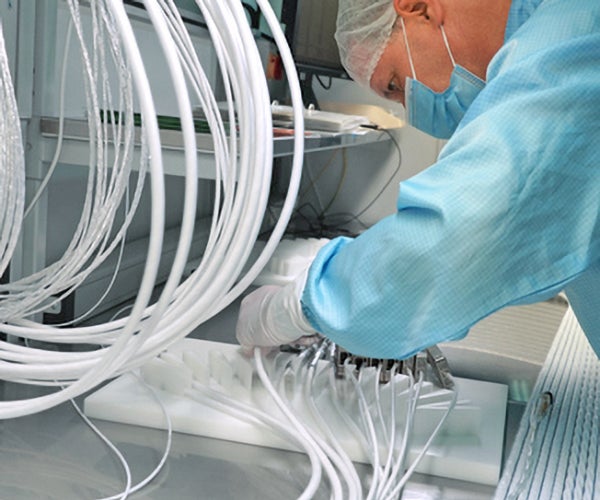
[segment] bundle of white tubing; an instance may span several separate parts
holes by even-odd
[[[0,23],[0,140],[2,144],[0,151],[0,276],[5,272],[17,243],[23,217],[25,184],[24,157],[19,119],[13,85],[10,75],[2,28]]]
[[[118,106],[123,108],[124,124],[113,125],[102,124],[100,118],[101,106],[110,109],[116,107],[107,79],[107,61],[102,42],[107,28],[109,40],[117,36],[105,16],[93,9],[93,50],[91,54],[84,42],[84,35],[77,3],[71,2],[73,24],[81,47],[82,73],[87,102],[90,137],[88,179],[85,199],[80,220],[69,245],[61,258],[47,267],[25,278],[1,287],[0,316],[1,320],[18,323],[21,319],[41,311],[54,301],[59,301],[71,292],[95,269],[102,263],[121,241],[132,217],[141,193],[147,161],[142,161],[137,186],[130,209],[121,228],[111,237],[113,222],[126,190],[132,165],[134,131],[133,126],[133,97],[131,78],[118,44],[111,44],[111,53],[117,72],[117,88],[121,89]],[[109,162],[109,134],[114,135],[114,160]],[[99,16],[104,18],[104,23],[100,22]],[[97,88],[97,81],[101,87]]]
[[[257,1],[276,39],[289,80],[295,118],[294,160],[288,193],[280,217],[262,253],[245,274],[241,275],[260,230],[269,192],[273,155],[273,139],[268,89],[258,49],[239,0],[197,0],[213,39],[228,98],[231,135],[227,136],[216,101],[173,0],[143,0],[166,57],[177,98],[185,147],[185,197],[180,239],[171,272],[157,302],[151,305],[163,239],[165,197],[160,135],[149,81],[130,21],[121,0],[92,0],[94,38],[91,54],[86,50],[77,0],[68,0],[74,28],[81,47],[89,109],[90,145],[90,174],[82,220],[64,257],[46,270],[0,288],[0,331],[12,336],[54,343],[95,345],[99,348],[80,352],[60,352],[0,341],[0,377],[8,381],[57,387],[57,392],[30,399],[0,402],[0,418],[11,418],[42,411],[89,390],[105,380],[141,365],[230,304],[249,286],[267,262],[284,231],[292,211],[300,181],[304,133],[301,95],[292,57],[276,17],[267,0]],[[142,173],[148,162],[152,207],[150,240],[144,276],[129,317],[89,327],[57,328],[36,323],[25,318],[47,306],[49,297],[67,295],[118,246],[133,214],[143,182],[139,180],[131,210],[118,230],[110,232],[128,180],[133,147],[133,91],[140,102],[143,126]],[[200,266],[187,280],[180,282],[191,243],[196,208],[197,158],[194,126],[188,88],[200,99],[213,134],[217,174],[213,221],[208,243]],[[100,107],[113,101],[106,82],[95,88],[107,64],[102,39],[108,33],[112,63],[118,70],[122,94],[117,98],[123,112],[117,124],[108,125],[100,120]],[[106,153],[111,133],[114,139],[111,146],[120,148],[110,165]],[[15,212],[22,211],[22,201],[15,202]]]
[[[393,366],[388,388],[384,391],[380,379],[381,364],[377,369],[376,375],[371,377],[369,384],[362,379],[363,369],[355,376],[355,366],[350,366],[348,359],[344,366],[344,379],[335,378],[335,367],[330,363],[316,364],[328,347],[323,343],[317,350],[305,352],[293,358],[283,352],[265,364],[260,348],[254,349],[254,360],[258,377],[281,413],[280,422],[285,421],[293,434],[291,441],[299,443],[309,456],[312,466],[311,478],[305,490],[299,498],[312,498],[320,484],[324,471],[330,485],[332,499],[339,500],[381,499],[388,500],[399,498],[407,482],[431,446],[456,404],[458,393],[453,391],[440,419],[413,461],[409,463],[409,449],[424,376],[420,371],[416,382],[410,372],[408,387],[395,386],[395,379],[405,377],[397,373],[398,365]],[[338,438],[340,419],[361,446],[368,457],[372,468],[368,491],[364,491],[359,473]],[[235,403],[218,398],[213,392],[200,389],[200,383],[187,393],[193,397],[194,390],[203,392],[203,400],[218,399],[222,407],[238,407]],[[330,411],[322,413],[317,400],[319,396],[333,404],[336,411],[334,419]],[[299,403],[309,410],[311,418],[299,419],[297,411]],[[406,398],[406,407],[402,413],[396,411],[396,399],[401,395]],[[358,403],[359,413],[355,409],[354,403]],[[329,393],[323,390],[329,385]],[[387,399],[382,405],[382,396]]]

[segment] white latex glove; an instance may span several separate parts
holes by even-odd
[[[294,281],[282,287],[270,285],[264,286],[256,290],[243,299],[240,310],[236,327],[236,336],[239,343],[246,349],[257,346],[262,347],[272,347],[290,343],[304,336],[315,335],[315,331],[306,319],[301,309],[300,297],[305,283],[305,274]]]

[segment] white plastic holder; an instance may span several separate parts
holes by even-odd
[[[257,377],[252,360],[244,356],[236,345],[193,339],[184,339],[140,369],[141,378],[130,374],[125,374],[86,398],[83,409],[88,417],[160,429],[165,428],[163,411],[145,388],[144,382],[156,388],[170,416],[174,431],[254,445],[297,451],[296,445],[283,439],[277,434],[262,426],[249,423],[188,396],[194,384],[213,390],[242,403],[250,405],[284,422],[284,418]],[[495,486],[499,479],[503,447],[507,392],[507,387],[500,384],[455,378],[458,402],[438,435],[415,471],[423,473]],[[338,405],[333,404],[335,396],[329,381],[327,361],[319,361],[313,389],[317,407],[353,462],[369,463],[369,457],[364,445],[348,425],[348,416],[360,427],[357,393],[348,381],[338,380]],[[409,462],[415,458],[444,413],[451,398],[451,392],[424,381],[419,396],[410,443]],[[281,357],[269,364],[271,374],[287,362],[289,367],[283,374],[282,384],[295,412],[307,426],[318,429],[301,395],[303,368],[294,373],[294,354],[287,360]],[[397,373],[394,384],[397,432],[402,431],[406,417],[407,399],[410,393],[408,377]],[[376,369],[368,368],[361,374],[360,383],[375,421],[378,422],[375,392]],[[391,404],[390,383],[380,387],[379,402],[384,421],[389,417]],[[379,443],[385,443],[380,425],[377,430]],[[379,451],[382,459],[387,455],[387,446],[382,445]],[[344,408],[347,417],[341,418],[339,408]]]

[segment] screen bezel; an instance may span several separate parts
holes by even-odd
[[[330,64],[324,61],[318,61],[305,57],[300,57],[297,49],[298,29],[298,24],[297,15],[305,2],[317,2],[321,3],[326,0],[284,0],[282,5],[281,16],[281,20],[285,25],[285,34],[294,58],[297,70],[315,76],[320,76],[334,78],[349,79],[349,76],[341,64],[338,62]]]

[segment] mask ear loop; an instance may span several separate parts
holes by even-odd
[[[444,28],[443,24],[439,26],[441,27],[440,28],[444,42],[445,45],[449,55],[453,67],[457,67],[456,66],[455,60],[451,51],[447,37]]]
[[[403,17],[400,17],[400,20],[402,28],[403,36],[406,48],[410,66],[414,80],[417,80],[416,74],[413,62],[412,56],[408,42],[405,25]]]

